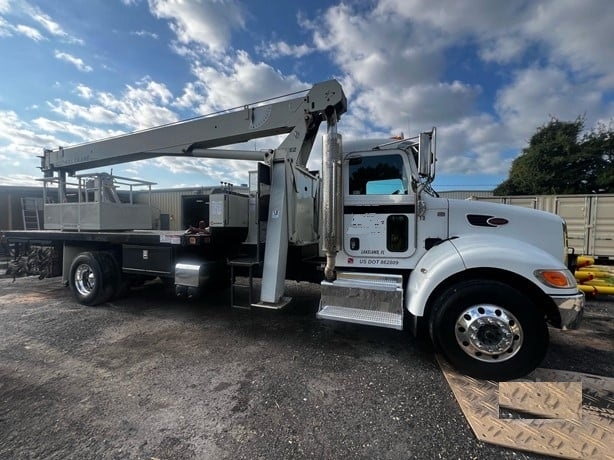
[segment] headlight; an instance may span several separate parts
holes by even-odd
[[[542,283],[550,287],[564,289],[573,288],[577,286],[576,280],[575,279],[569,270],[549,270],[546,269],[542,270],[536,270],[534,274]]]

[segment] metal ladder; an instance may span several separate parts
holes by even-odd
[[[39,211],[42,207],[42,199],[38,198],[31,198],[25,197],[21,199],[22,214],[24,230],[40,230],[40,226]]]

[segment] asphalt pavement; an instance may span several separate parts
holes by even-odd
[[[504,459],[545,458],[534,454],[486,444],[475,439],[440,369],[429,343],[416,342],[408,333],[365,326],[315,320],[319,286],[288,282],[287,291],[294,301],[283,311],[230,309],[227,291],[191,303],[173,298],[158,282],[130,292],[127,297],[96,307],[81,307],[57,278],[42,280],[28,278],[0,279],[0,458],[91,459],[222,459],[355,458],[374,459]],[[551,331],[552,344],[543,366],[614,377],[614,339],[613,330],[614,301],[590,301],[583,331]]]

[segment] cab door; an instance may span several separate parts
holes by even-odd
[[[344,161],[344,204],[343,208],[344,240],[344,250],[351,259],[356,261],[355,265],[374,266],[390,265],[389,269],[399,264],[399,260],[410,257],[416,251],[415,226],[416,195],[410,190],[408,160],[404,151],[394,149],[390,150],[359,152],[348,155]]]

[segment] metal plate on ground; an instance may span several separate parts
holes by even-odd
[[[438,357],[439,364],[464,414],[477,438],[488,443],[559,457],[579,459],[614,459],[614,379],[586,374],[546,369],[538,369],[521,380],[499,383],[494,381],[478,380],[457,373],[442,357]]]

